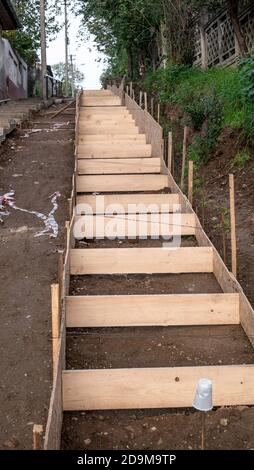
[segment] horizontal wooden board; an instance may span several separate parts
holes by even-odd
[[[114,126],[114,127],[106,125],[106,124],[102,126],[94,126],[90,124],[85,126],[79,127],[79,136],[86,135],[86,134],[91,135],[106,135],[104,134],[122,135],[139,134],[139,128],[136,126],[128,125],[122,125]]]
[[[65,411],[121,409],[172,408],[192,407],[198,380],[202,378],[207,378],[213,381],[213,402],[214,406],[254,405],[254,365],[234,365],[232,366],[213,366],[191,367],[123,369],[79,370],[63,371],[63,406]]]
[[[101,89],[103,90],[85,90],[83,94],[83,97],[100,96],[114,96],[111,90]]]
[[[120,114],[121,113],[116,113],[116,114],[112,112],[110,113],[89,113],[86,111],[80,113],[79,118],[80,122],[86,122],[84,123],[90,122],[93,124],[94,122],[104,120],[111,121],[111,120],[115,121],[119,120],[124,122],[129,121],[133,121],[132,115],[127,111]]]
[[[79,206],[79,211],[76,213],[80,215],[85,213],[86,207],[88,207],[90,211],[89,213],[98,214],[113,214],[116,209],[116,203],[117,205],[117,213],[126,213],[130,214],[135,213],[164,213],[173,212],[176,208],[172,206],[179,205],[180,199],[178,194],[174,193],[175,194],[120,194],[114,195],[108,194],[102,195],[81,195],[77,196],[77,203]],[[81,205],[85,205],[83,212],[82,208]]]
[[[91,107],[98,106],[114,106],[121,105],[121,99],[118,97],[106,97],[108,96],[102,97],[103,96],[99,97],[91,97],[83,98],[82,101],[82,106],[86,106],[88,107],[93,106]]]
[[[131,125],[135,125],[135,121],[131,117],[117,118],[113,116],[111,116],[107,118],[98,116],[99,117],[97,117],[93,119],[87,119],[84,117],[80,117],[79,120],[79,124],[80,128],[87,125],[92,126],[100,126],[104,125],[111,126],[119,126],[119,124],[128,126]]]
[[[239,324],[239,294],[191,294],[185,295],[175,294],[173,295],[142,295],[96,296],[75,296],[66,298],[66,326],[71,328],[126,327],[157,326],[211,325],[216,325]]]
[[[104,106],[86,107],[81,105],[80,109],[80,113],[86,113],[91,114],[89,113],[97,114],[95,113],[99,114],[103,113],[104,114],[109,114],[113,113],[117,115],[118,115],[124,112],[129,112],[125,106]]]
[[[177,214],[163,213],[161,214],[119,214],[111,216],[99,215],[85,215],[75,217],[75,228],[74,235],[77,239],[110,238],[131,238],[166,237],[170,238],[173,234],[181,236],[195,235],[196,225],[194,214]]]
[[[146,136],[143,134],[130,134],[122,135],[112,134],[104,135],[100,135],[96,134],[98,135],[87,135],[79,136],[78,139],[78,145],[81,145],[87,143],[93,143],[98,142],[96,143],[115,144],[122,144],[127,145],[127,144],[139,142],[140,143],[146,144]]]
[[[155,248],[131,248],[101,249],[75,249],[71,250],[70,259],[71,275],[109,274],[137,274],[142,273],[146,274],[167,273],[209,273],[213,272],[213,252],[211,247],[182,247],[177,249]]]
[[[77,178],[77,192],[81,193],[96,192],[113,192],[140,191],[159,190],[167,187],[168,181],[168,177],[165,175],[154,174],[156,175],[132,175],[131,177],[128,175],[79,175]]]
[[[126,158],[151,157],[152,153],[152,148],[150,144],[145,144],[137,142],[136,143],[118,144],[114,143],[110,145],[105,143],[90,143],[82,144],[78,145],[78,157],[81,158]]]
[[[105,174],[119,174],[148,173],[160,173],[161,169],[161,158],[149,158],[115,159],[111,159],[78,159],[78,172],[80,175]]]

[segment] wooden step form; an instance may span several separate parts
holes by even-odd
[[[150,237],[157,238],[162,237],[166,240],[173,236],[195,236],[196,230],[195,217],[191,214],[154,213],[156,214],[130,214],[104,215],[90,215],[76,216],[74,220],[74,237],[77,239],[112,238],[139,238],[146,239]]]
[[[133,158],[142,157],[147,158],[152,157],[152,148],[150,144],[145,144],[137,142],[131,142],[126,144],[120,144],[112,143],[114,144],[100,143],[91,143],[79,144],[77,151],[78,158],[94,159],[97,158]]]
[[[102,158],[98,159],[78,159],[78,175],[89,175],[126,174],[153,174],[161,172],[161,158],[128,158],[124,159],[108,158]]]
[[[229,366],[176,367],[170,368],[120,369],[84,370],[65,370],[62,375],[63,389],[63,405],[64,411],[100,410],[121,409],[188,408],[192,406],[197,383],[200,378],[208,377],[213,383],[213,402],[214,406],[250,405],[254,403],[254,365],[233,365]]]
[[[171,194],[145,194],[139,193],[137,194],[117,194],[117,196],[113,194],[106,194],[102,196],[94,195],[77,195],[77,204],[79,207],[79,215],[84,214],[87,206],[92,210],[93,214],[105,214],[105,209],[109,213],[110,207],[114,207],[117,202],[117,209],[118,213],[128,214],[135,213],[154,213],[173,212],[176,206],[180,205],[180,198],[177,193]],[[81,210],[84,204],[84,212]]]
[[[99,275],[103,274],[107,275],[118,274],[153,274],[170,273],[174,274],[187,273],[213,273],[213,250],[209,247],[182,247],[177,249],[157,248],[127,248],[85,249],[72,249],[70,252],[70,271],[71,275]]]
[[[133,369],[71,370],[62,372],[63,407],[65,411],[191,407],[199,378],[208,377],[213,381],[213,402],[215,406],[240,405],[249,405],[254,403],[254,365],[186,367]],[[219,294],[143,295],[66,297],[66,328],[140,327],[153,326],[218,325],[239,324],[240,318],[239,311],[240,297],[238,293]],[[70,249],[70,275],[99,275],[175,273],[212,273],[214,269],[214,251],[212,246],[200,247],[182,247],[177,250],[158,248]],[[131,213],[129,205],[133,204],[133,214],[136,214],[136,203],[143,204],[145,213],[147,204],[151,205],[149,214],[158,213],[155,204],[167,204],[166,214],[181,201],[179,194],[120,194],[103,195],[103,204],[98,203],[98,195],[77,195],[77,204],[90,204],[97,216],[102,216],[103,233],[105,224],[105,207],[116,202],[121,203],[123,215]],[[87,175],[77,177],[77,192],[115,192],[144,191],[151,179],[156,180],[155,186],[168,183],[168,179],[157,180],[165,175],[136,175],[132,184],[133,176],[121,175],[105,176],[101,174],[97,176]],[[106,129],[101,126],[95,129],[91,124],[80,128],[85,143],[85,135],[95,135]],[[183,214],[183,218],[188,217],[194,214]],[[141,177],[145,181],[145,185],[141,186]],[[88,103],[90,98],[86,98],[82,101]],[[93,96],[94,106],[98,105]],[[105,110],[110,99],[105,102]],[[85,165],[81,171],[87,171]],[[117,139],[115,129],[113,135]],[[134,223],[139,216],[135,216]]]
[[[184,294],[162,295],[125,295],[75,296],[66,298],[66,324],[67,328],[143,327],[152,326],[182,326],[205,325],[227,325],[240,323],[239,312],[239,294],[223,294]]]
[[[141,175],[135,174],[131,175],[113,175],[81,175],[77,176],[77,193],[85,193],[122,192],[130,191],[134,192],[149,191],[157,191],[166,188],[168,184],[168,178],[166,175],[156,174],[147,174]]]

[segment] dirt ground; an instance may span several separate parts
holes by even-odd
[[[1,320],[0,337],[0,374],[2,379],[0,386],[0,449],[32,449],[32,429],[34,423],[45,425],[47,417],[52,382],[50,285],[57,280],[58,251],[64,247],[64,222],[69,219],[68,199],[70,196],[73,167],[73,158],[74,116],[59,116],[52,120],[42,112],[34,116],[25,128],[14,132],[0,148],[0,195],[6,193],[10,190],[15,190],[17,207],[40,212],[47,215],[53,207],[49,197],[58,190],[62,195],[58,200],[59,206],[54,216],[59,226],[59,236],[55,240],[46,235],[36,238],[35,234],[44,228],[43,222],[34,215],[11,209],[9,217],[4,217],[4,223],[0,225],[0,258],[1,262],[0,279],[0,316]],[[39,133],[29,133],[33,129],[40,129]]]
[[[222,326],[218,327],[123,328],[81,329],[67,331],[67,365],[68,369],[98,368],[155,367],[237,364],[251,364],[254,360],[254,351],[248,339],[240,326]],[[201,415],[192,409],[179,410],[138,410],[72,413],[65,413],[62,444],[63,449],[84,449],[97,450],[116,449],[125,450],[146,449],[144,450],[183,449],[190,450],[200,449]],[[220,288],[213,275],[187,274],[183,275],[73,276],[71,284],[71,295],[139,294],[205,292],[220,292]],[[232,162],[234,137],[229,135],[228,147],[223,137],[213,161],[201,171],[200,177],[204,178],[202,189],[205,211],[199,203],[200,193],[195,195],[195,204],[198,208],[199,215],[205,214],[204,221],[206,230],[218,249],[222,253],[222,233],[220,225],[220,209],[228,206],[228,172],[232,170]],[[206,449],[254,449],[254,407],[240,406],[215,409],[206,416]],[[248,163],[247,168],[235,171],[236,176],[239,265],[239,279],[254,305],[253,277],[254,236],[253,199],[253,160]],[[87,249],[92,248],[137,246],[134,242],[109,242],[102,241],[94,243],[78,242],[77,247]],[[151,243],[142,241],[139,246],[160,246],[160,241]],[[195,246],[192,238],[185,238],[183,245],[188,246]],[[227,234],[227,256],[229,261],[230,255],[229,234]]]

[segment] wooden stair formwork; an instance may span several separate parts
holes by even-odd
[[[206,377],[213,380],[214,406],[239,405],[250,405],[254,403],[254,365],[224,365],[185,367],[73,370],[66,370],[66,328],[107,328],[122,327],[220,325],[241,325],[254,347],[254,312],[239,283],[226,266],[204,231],[197,216],[188,200],[178,187],[163,160],[161,139],[163,131],[147,111],[142,110],[121,88],[113,87],[109,90],[81,92],[77,98],[75,166],[70,204],[70,223],[66,223],[67,237],[66,251],[60,281],[60,299],[52,299],[52,305],[58,304],[56,311],[59,318],[59,333],[53,339],[57,353],[55,358],[54,379],[44,446],[47,450],[60,448],[63,411],[69,411],[150,408],[191,407],[197,383],[200,378]],[[150,295],[103,295],[71,296],[69,292],[70,276],[99,274],[114,275],[132,273],[212,273],[221,288],[221,293]],[[165,234],[163,223],[156,221],[155,215],[165,216],[168,234],[174,225],[173,212],[174,206],[181,204],[181,235],[195,236],[197,246],[191,247],[182,246],[175,251],[162,248],[105,248],[83,249],[75,248],[75,236],[79,239],[79,230],[86,229],[86,224],[100,222],[99,237],[107,236],[107,224],[122,219],[123,225],[117,225],[115,235],[119,237],[126,236],[127,224],[131,222],[133,228],[141,223],[142,213],[148,217],[148,236]],[[122,205],[116,216],[104,209],[117,203]],[[129,112],[134,120],[122,123]],[[85,213],[87,204],[92,208],[93,215]],[[119,124],[111,126],[112,114]],[[142,227],[138,231],[138,236],[143,236]],[[162,192],[165,187],[171,191]],[[97,122],[96,115],[102,116]],[[158,204],[162,205],[158,214]],[[146,136],[140,140],[137,136]]]

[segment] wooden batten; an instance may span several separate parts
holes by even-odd
[[[111,216],[97,215],[87,215],[75,217],[75,227],[74,234],[76,238],[110,238],[114,237],[119,238],[142,237],[170,237],[174,235],[187,236],[195,235],[195,218],[193,214],[184,214],[156,213],[154,214],[127,214],[119,214]]]
[[[173,408],[192,407],[198,380],[205,377],[209,378],[213,384],[213,406],[252,405],[254,402],[254,365],[236,365],[234,366],[219,366],[156,368],[134,369],[115,369],[63,371],[63,405],[65,411],[120,409]]]
[[[108,296],[76,296],[67,298],[66,309],[66,327],[73,328],[128,327],[153,326],[176,326],[199,325],[216,325],[239,324],[239,294],[173,294],[171,295],[130,295]]]
[[[167,176],[159,174],[152,175],[149,174],[145,175],[132,175],[131,177],[127,175],[99,175],[77,176],[77,193],[111,192],[144,191],[161,190],[167,186],[168,182]]]
[[[107,158],[109,159],[78,159],[78,173],[81,175],[89,175],[96,174],[100,175],[107,174],[132,174],[139,173],[143,174],[148,173],[160,173],[161,165],[160,159],[152,158],[113,159]]]
[[[107,194],[101,196],[89,195],[78,195],[77,202],[80,210],[82,209],[81,205],[87,205],[84,207],[89,207],[93,214],[105,214],[105,210],[109,215],[114,210],[116,210],[116,203],[117,205],[117,214],[126,213],[130,214],[135,213],[165,213],[172,212],[180,203],[180,199],[178,193],[172,194],[117,194],[117,202],[115,195]],[[83,212],[79,212],[80,216]]]
[[[212,248],[208,247],[183,247],[175,250],[160,248],[131,248],[101,249],[77,249],[71,250],[70,259],[71,275],[110,274],[134,274],[179,273],[211,273],[213,270],[213,255]]]

